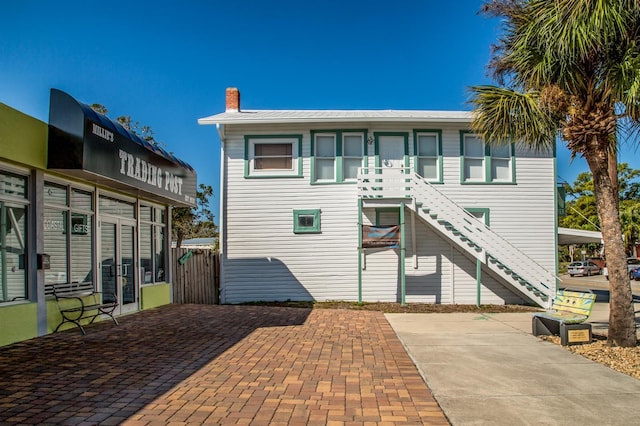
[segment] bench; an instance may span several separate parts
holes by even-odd
[[[561,338],[561,344],[564,345],[590,342],[592,337],[591,328],[591,324],[584,324],[590,315],[595,303],[596,295],[590,290],[587,292],[564,289],[557,291],[550,310],[533,314],[532,323],[532,333],[534,336],[543,335],[559,335]]]
[[[89,324],[93,323],[98,316],[103,315],[109,316],[117,326],[119,324],[113,314],[118,305],[116,296],[112,293],[94,291],[93,283],[89,282],[82,283],[62,283],[49,285],[51,289],[51,294],[55,297],[62,319],[61,323],[57,326],[54,332],[58,331],[62,325],[68,322],[72,323],[79,327],[83,335],[86,334],[81,321],[86,319],[90,319]]]

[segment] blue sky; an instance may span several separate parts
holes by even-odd
[[[490,82],[486,70],[491,45],[497,38],[499,21],[476,14],[483,2],[475,0],[444,2],[433,0],[371,1],[323,0],[170,1],[166,0],[121,2],[21,0],[4,2],[0,16],[0,102],[47,122],[50,88],[59,88],[86,104],[99,103],[107,107],[111,118],[126,114],[154,130],[157,140],[165,143],[167,149],[196,168],[199,182],[214,186],[213,210],[218,217],[219,163],[219,143],[214,126],[199,126],[196,119],[224,111],[226,87],[239,87],[244,109],[425,109],[468,110],[468,86]],[[558,149],[558,176],[570,182],[588,166],[581,158],[570,164],[567,151]],[[640,169],[636,150],[624,144],[621,159]]]

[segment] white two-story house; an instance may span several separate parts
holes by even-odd
[[[480,304],[531,303],[547,306],[556,288],[556,193],[554,152],[534,152],[520,145],[491,146],[470,131],[471,113],[459,111],[273,110],[241,110],[238,89],[227,89],[225,112],[198,120],[202,125],[215,125],[221,141],[220,233],[221,243],[221,302],[226,303],[287,300],[340,300],[366,302],[385,301],[410,303]]]

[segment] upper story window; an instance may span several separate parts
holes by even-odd
[[[490,152],[491,170],[491,177],[492,181],[509,182],[512,180],[511,171],[511,162],[512,152],[511,145],[493,145],[489,147]]]
[[[425,179],[431,182],[441,183],[443,181],[442,176],[442,154],[441,131],[437,130],[416,130],[414,133],[414,167],[416,172]]]
[[[301,159],[300,155],[302,139],[302,135],[247,135],[245,138],[245,177],[302,177]]]
[[[293,157],[292,155],[293,151],[292,144],[286,143],[254,143],[254,166],[256,170],[292,170]]]
[[[463,183],[515,183],[515,171],[514,148],[513,144],[503,145],[491,145],[484,142],[481,138],[474,134],[468,133],[463,131],[461,134],[461,157],[462,167],[461,174]]]
[[[347,131],[338,130],[334,131],[311,131],[312,177],[312,183],[331,183],[356,182],[358,169],[363,166],[363,160],[366,154],[365,131],[361,130],[351,130]]]
[[[315,140],[315,181],[336,181],[336,135],[316,135]]]

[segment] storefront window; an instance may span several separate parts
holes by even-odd
[[[100,214],[105,214],[127,218],[135,219],[135,207],[133,203],[125,202],[127,201],[117,200],[109,197],[101,196],[99,202]]]
[[[26,257],[27,213],[26,191],[27,183],[26,177],[3,172],[0,172],[0,303],[27,299],[27,281],[26,269],[27,261]]]
[[[93,252],[93,217],[90,215],[71,212],[71,254],[70,258],[71,264],[71,272],[72,282],[87,282],[93,280],[92,274]]]
[[[154,244],[155,252],[155,277],[156,281],[165,281],[165,226],[154,226],[155,246]]]
[[[141,224],[140,229],[140,256],[142,281],[145,285],[153,282],[153,264],[152,260],[153,246],[152,241],[153,225]]]
[[[68,247],[67,243],[66,226],[66,211],[52,208],[45,208],[44,213],[44,245],[45,253],[50,256],[50,269],[45,270],[45,284],[63,283],[67,282]]]
[[[73,282],[93,282],[93,257],[94,253],[93,240],[93,196],[91,192],[79,190],[62,185],[46,182],[44,194],[45,207],[44,212],[44,252],[50,256],[50,269],[45,271],[45,284]]]
[[[161,282],[165,281],[165,264],[166,260],[165,239],[165,210],[160,208],[141,205],[140,210],[141,223],[140,228],[140,243],[141,271],[144,283],[147,284]]]

